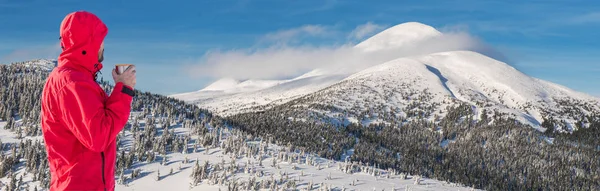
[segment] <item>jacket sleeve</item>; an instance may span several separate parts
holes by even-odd
[[[133,97],[132,89],[120,83],[116,84],[110,96],[105,100],[103,96],[104,92],[99,88],[97,84],[88,82],[76,82],[66,85],[59,93],[58,105],[62,112],[62,118],[65,124],[78,140],[87,148],[96,152],[102,152],[111,142],[115,141],[117,135],[124,127],[130,115],[131,104]]]

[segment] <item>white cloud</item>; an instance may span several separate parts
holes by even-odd
[[[280,46],[257,50],[237,50],[221,52],[222,51],[208,52],[202,59],[199,65],[193,67],[192,74],[200,76],[208,76],[216,78],[229,77],[240,79],[256,78],[265,79],[288,77],[299,74],[299,72],[308,70],[332,63],[338,55],[347,55],[349,48],[345,47],[301,47]]]
[[[353,31],[351,31],[348,37],[354,39],[364,39],[364,38],[382,30],[387,26],[375,24],[371,22],[368,22],[368,23],[361,25],[357,26]]]
[[[309,36],[324,36],[331,33],[330,32],[327,27],[320,25],[305,25],[300,27],[284,30],[282,30],[264,35],[260,40],[262,41],[275,42],[283,42],[283,43],[299,38]]]
[[[397,48],[379,51],[365,52],[348,43],[340,46],[271,46],[266,48],[223,51],[211,51],[207,53],[196,63],[186,68],[194,77],[204,77],[221,78],[226,77],[240,79],[278,79],[294,77],[298,76],[313,69],[321,69],[338,72],[351,73],[391,60],[402,57],[457,50],[470,50],[479,52],[495,58],[502,58],[502,55],[498,53],[478,39],[465,32],[454,31],[409,45]],[[295,35],[286,35],[290,37]]]

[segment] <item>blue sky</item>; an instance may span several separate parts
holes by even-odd
[[[274,0],[240,1],[224,0],[171,1],[152,0],[140,1],[63,1],[27,0],[0,0],[0,64],[37,58],[55,58],[59,55],[58,40],[59,24],[66,14],[78,10],[86,10],[96,14],[110,27],[106,41],[105,66],[110,67],[117,63],[132,63],[138,66],[138,89],[167,94],[199,90],[219,76],[193,71],[213,59],[231,59],[238,61],[236,52],[241,50],[245,54],[278,49],[273,47],[290,47],[318,51],[323,47],[336,47],[355,43],[388,27],[405,22],[415,21],[430,25],[442,31],[461,31],[481,40],[505,56],[510,64],[529,75],[570,87],[600,97],[600,32],[600,2],[589,0],[500,1],[484,0],[438,0],[406,1],[308,0],[296,1]],[[111,78],[109,70],[104,69],[104,78]],[[303,70],[284,74],[292,76]],[[278,76],[267,75],[272,78],[282,77]]]

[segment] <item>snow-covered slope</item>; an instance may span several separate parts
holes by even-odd
[[[222,138],[218,141],[220,146],[212,146],[195,148],[193,143],[187,144],[188,153],[172,152],[167,153],[165,163],[161,164],[161,158],[151,162],[143,161],[138,161],[133,164],[131,169],[125,170],[124,182],[120,182],[120,175],[115,175],[116,190],[171,190],[175,191],[184,190],[198,191],[211,190],[227,190],[229,183],[235,179],[239,190],[247,190],[245,186],[253,179],[262,185],[266,181],[294,182],[297,189],[305,189],[312,185],[312,189],[323,189],[328,188],[336,190],[348,189],[353,190],[390,190],[394,189],[411,190],[457,190],[474,190],[454,183],[408,175],[406,177],[393,171],[372,168],[373,173],[360,172],[346,173],[339,168],[348,165],[356,165],[356,163],[348,163],[324,159],[310,154],[304,154],[297,152],[289,152],[288,148],[256,141],[249,141],[244,144],[240,157],[224,153],[226,143],[241,138],[226,129],[224,129]],[[226,175],[222,184],[209,180],[205,180],[193,186],[191,177],[196,161],[201,165],[207,163],[212,166],[212,176]],[[43,141],[42,136],[26,137],[19,139],[15,133],[3,128],[7,123],[0,120],[0,137],[4,146],[10,148],[28,140],[37,141]],[[40,187],[40,181],[33,181],[33,173],[26,173],[25,165],[21,165],[13,169],[16,177],[22,177],[22,183],[17,185],[20,190],[33,190],[35,186],[39,190],[46,190]],[[123,129],[120,149],[132,152],[133,133],[128,129]],[[180,123],[168,128],[178,136],[188,136],[191,129],[183,127]],[[257,156],[252,156],[248,151],[260,145],[264,149],[261,164]],[[0,185],[3,190],[10,182],[10,177],[0,178]],[[231,172],[217,171],[215,165],[223,165],[219,168],[236,168]],[[140,176],[132,179],[131,174],[134,169],[140,172]],[[11,155],[12,150],[8,149],[3,151],[4,157]],[[156,125],[156,132],[164,133],[162,126]],[[277,188],[287,187],[289,183],[280,183]],[[141,121],[140,126],[146,127],[145,121]],[[415,184],[416,179],[420,179],[419,184]],[[300,161],[292,160],[299,157]],[[276,165],[272,166],[274,159]],[[134,116],[140,113],[134,112]],[[15,123],[20,124],[21,120]]]
[[[593,111],[600,111],[600,107],[597,103],[598,99],[589,95],[577,92],[568,88],[542,80],[530,77],[520,72],[507,64],[474,52],[463,51],[461,52],[450,52],[435,54],[419,58],[423,64],[428,64],[441,72],[440,78],[444,77],[448,79],[447,85],[461,101],[477,101],[473,97],[477,95],[482,95],[489,101],[506,106],[506,107],[524,112],[522,115],[530,115],[524,117],[532,117],[541,123],[544,110],[560,107],[558,100],[565,99],[573,99],[585,101],[592,104]],[[527,104],[532,107],[526,107]]]
[[[385,111],[385,115],[391,115],[378,117],[368,116],[374,120],[397,116],[396,120],[403,118],[423,117],[433,119],[436,115],[444,116],[445,107],[463,103],[471,104],[478,117],[485,108],[489,115],[494,111],[509,114],[524,123],[537,127],[542,123],[544,117],[565,120],[565,130],[570,131],[581,118],[581,116],[600,112],[600,107],[598,98],[574,91],[562,86],[527,76],[509,65],[474,52],[466,51],[453,51],[421,56],[401,58],[366,69],[351,76],[334,85],[316,93],[308,95],[300,105],[329,105],[345,111],[351,111],[355,113],[347,116],[349,121],[359,120],[361,112],[374,110]],[[320,111],[331,115],[330,111]]]

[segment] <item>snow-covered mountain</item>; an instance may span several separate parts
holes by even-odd
[[[363,112],[377,108],[386,111],[387,119],[400,119],[418,117],[432,120],[445,115],[446,107],[462,103],[471,104],[476,114],[475,119],[480,119],[484,110],[488,116],[496,112],[508,114],[522,122],[538,128],[544,120],[551,120],[558,129],[568,131],[587,126],[590,115],[600,113],[599,98],[574,91],[566,87],[528,76],[507,64],[478,53],[469,51],[451,51],[422,55],[406,56],[382,63],[375,63],[371,67],[353,74],[333,74],[325,70],[317,69],[294,79],[259,84],[245,89],[237,83],[221,93],[204,90],[171,96],[193,103],[225,116],[250,111],[261,110],[296,100],[292,103],[303,109],[310,109],[333,116],[332,112],[306,107],[318,105],[336,108],[344,113],[346,120],[356,122],[365,117]],[[392,27],[358,44],[353,48],[367,52],[394,49],[405,46],[410,46],[420,41],[436,38],[443,34],[432,27],[420,23],[410,22]],[[369,115],[370,121],[385,120]],[[223,80],[215,82],[220,84]]]
[[[273,105],[281,104],[291,100],[320,90],[338,82],[352,73],[342,73],[328,69],[318,68],[292,79],[282,80],[249,80],[242,82],[238,80],[230,78],[219,79],[201,90],[193,92],[171,95],[171,97],[177,98],[191,103],[195,103],[204,108],[207,108],[222,115],[227,115],[236,114],[245,111],[253,111],[248,109],[260,106]],[[391,49],[411,45],[409,44],[414,43],[441,35],[441,33],[432,27],[416,22],[410,22],[391,27],[353,47],[359,52],[372,52],[383,49]],[[249,86],[254,88],[243,88]]]
[[[453,51],[420,56],[401,58],[366,69],[316,93],[305,96],[302,101],[297,102],[294,106],[300,106],[333,116],[336,112],[320,110],[316,106],[331,106],[339,109],[348,120],[356,122],[362,119],[367,121],[390,119],[397,121],[419,117],[433,119],[437,116],[444,116],[446,108],[463,102],[471,105],[476,114],[475,118],[481,117],[484,110],[490,116],[497,112],[508,114],[522,122],[538,128],[545,118],[551,118],[564,120],[564,130],[573,131],[579,122],[583,126],[587,126],[588,121],[582,117],[600,112],[600,106],[597,98],[577,92],[563,86],[527,76],[507,64],[497,61],[478,53],[467,51]],[[384,113],[372,112],[374,108]],[[371,111],[369,115],[364,115],[364,111]]]

